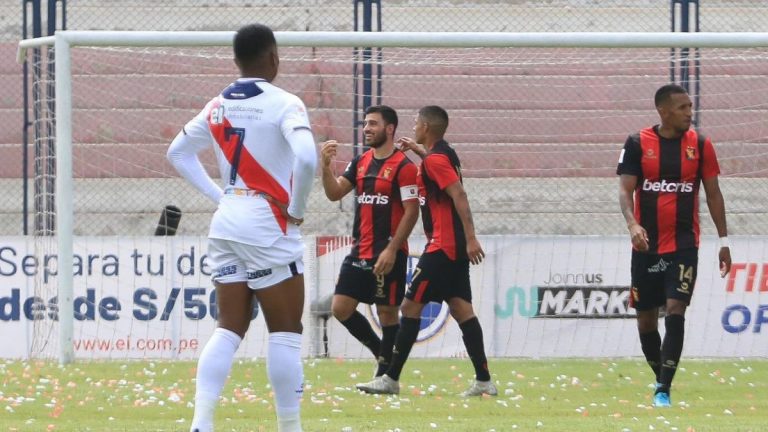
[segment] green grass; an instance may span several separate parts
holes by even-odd
[[[370,380],[373,362],[330,360],[306,360],[305,365],[305,397],[302,407],[304,431],[586,431],[678,431],[683,432],[768,431],[768,362],[751,360],[709,361],[684,360],[675,380],[672,409],[650,408],[652,379],[648,367],[639,360],[492,360],[490,366],[501,395],[464,400],[455,395],[464,389],[472,375],[468,360],[413,360],[409,361],[401,378],[402,390],[400,397],[371,396],[356,392],[353,383]],[[0,364],[0,431],[187,431],[192,414],[195,362],[85,362],[63,367],[48,363],[8,361]],[[276,431],[274,413],[264,362],[237,361],[217,414],[217,431]]]

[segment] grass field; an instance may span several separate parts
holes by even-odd
[[[370,380],[373,362],[310,359],[305,362],[305,395],[303,406],[304,431],[463,431],[608,431],[755,432],[768,430],[768,361],[742,360],[718,361],[684,360],[675,380],[672,409],[655,409],[650,406],[653,380],[647,366],[639,360],[493,360],[490,365],[500,396],[463,400],[457,396],[472,378],[468,360],[410,360],[401,378],[402,388],[400,397],[368,396],[356,391],[353,383]],[[51,363],[8,361],[0,364],[0,431],[188,431],[194,392],[195,362],[90,362],[61,367]],[[239,361],[235,365],[217,414],[217,431],[275,431],[274,411],[263,361]]]

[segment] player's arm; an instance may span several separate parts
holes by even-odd
[[[354,184],[344,176],[340,176],[336,177],[332,171],[331,167],[331,163],[336,156],[338,144],[335,140],[330,140],[323,143],[321,149],[321,176],[324,190],[328,199],[332,201],[337,201],[341,199],[353,189]]]
[[[393,236],[384,250],[379,255],[373,269],[373,273],[377,275],[384,275],[389,273],[392,269],[396,261],[397,252],[403,245],[410,234],[418,219],[419,209],[418,198],[402,202],[404,213]]]
[[[719,252],[719,266],[722,278],[729,273],[731,266],[731,260],[730,249],[727,240],[727,228],[724,199],[719,186],[718,178],[716,176],[702,180],[706,194],[707,204],[710,214],[715,225],[721,242],[721,246]]]
[[[619,197],[619,201],[621,212],[625,219],[630,235],[633,246],[640,251],[647,251],[649,246],[647,232],[636,220],[634,214],[634,193],[637,183],[637,177],[632,175],[622,174],[620,178]]]
[[[213,141],[206,119],[208,111],[208,106],[199,115],[189,122],[175,138],[170,145],[166,157],[179,174],[213,202],[218,203],[223,193],[222,189],[214,181],[206,171],[198,157],[198,153],[210,147]]]
[[[719,167],[712,143],[707,139],[704,147],[702,175],[702,183],[706,194],[707,204],[712,220],[716,227],[721,243],[719,253],[719,265],[722,278],[729,273],[731,266],[731,260],[730,249],[727,239],[727,226],[724,199],[718,182]]]
[[[448,158],[448,157],[442,154],[430,154],[425,157],[423,167],[426,172],[437,184],[439,188],[449,195],[453,202],[455,208],[462,223],[464,231],[468,258],[472,264],[479,264],[485,256],[481,246],[476,236],[473,219],[465,189],[463,187],[459,174]]]
[[[317,152],[306,108],[303,103],[298,97],[291,95],[280,115],[280,129],[284,138],[289,145],[294,155],[294,161],[292,169],[291,194],[290,202],[282,210],[290,223],[298,225],[302,224],[317,165]]]
[[[379,255],[373,269],[374,274],[379,275],[384,275],[389,273],[394,266],[398,250],[402,248],[416,223],[419,215],[419,208],[418,189],[416,183],[417,168],[410,163],[401,168],[398,178],[398,185],[405,185],[400,187],[400,192],[404,213],[402,218],[399,223],[393,236],[390,240],[387,246]]]
[[[620,154],[618,162],[617,172],[620,176],[619,189],[619,201],[620,209],[628,228],[633,246],[636,250],[645,251],[649,248],[647,231],[639,224],[634,215],[634,195],[637,185],[639,176],[642,176],[642,167],[641,163],[642,151],[640,143],[639,133],[628,137]]]
[[[293,174],[291,200],[287,210],[289,221],[297,225],[302,223],[315,174],[317,163],[317,156],[314,139],[310,129],[302,128],[298,128],[287,136],[286,138],[292,149],[295,156],[293,168]]]
[[[412,138],[403,137],[398,139],[396,143],[403,152],[410,150],[423,159],[426,156],[427,152],[425,148],[421,145],[415,142]]]
[[[444,190],[451,198],[461,221],[463,226],[467,247],[467,252],[469,259],[472,264],[477,264],[481,263],[485,255],[483,250],[476,236],[474,224],[467,194],[461,182],[458,180],[447,186]]]
[[[702,182],[705,190],[708,208],[713,221],[716,227],[719,237],[727,237],[727,229],[725,209],[724,199],[721,190],[719,186],[718,177],[712,177],[707,179],[703,179]]]

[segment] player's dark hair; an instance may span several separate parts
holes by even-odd
[[[439,136],[443,136],[448,127],[449,123],[449,118],[446,110],[439,106],[433,105],[431,106],[425,106],[420,109],[418,114],[420,118],[431,126]]]
[[[659,88],[656,92],[654,100],[655,104],[657,107],[663,104],[668,101],[671,95],[676,94],[687,94],[686,89],[679,85],[675,84],[668,84]]]
[[[242,27],[238,30],[234,38],[233,45],[235,58],[239,60],[241,64],[248,65],[258,60],[271,51],[277,44],[273,31],[267,26],[260,24],[250,24]]]
[[[396,111],[392,108],[388,106],[384,105],[377,105],[368,107],[365,112],[366,115],[374,113],[379,113],[384,121],[386,125],[392,124],[397,130],[398,122],[398,117]]]

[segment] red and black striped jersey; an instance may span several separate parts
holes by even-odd
[[[647,231],[649,239],[649,253],[663,254],[691,248],[698,248],[700,231],[699,222],[699,202],[698,197],[701,180],[717,176],[720,172],[716,154],[710,139],[691,129],[678,139],[667,139],[658,135],[658,125],[641,130],[638,134],[630,135],[627,139],[619,159],[617,173],[637,176],[637,184],[634,196],[634,215],[639,224]]]
[[[397,150],[385,159],[376,159],[373,154],[373,150],[369,150],[354,158],[347,167],[343,176],[355,186],[356,200],[353,233],[354,244],[350,255],[355,258],[375,260],[386,247],[395,233],[404,213],[402,201],[419,198],[416,183],[417,167],[402,151]],[[408,253],[408,246],[406,241],[402,247],[403,252]]]
[[[466,248],[466,241],[463,225],[459,217],[452,199],[445,191],[447,187],[462,179],[460,161],[454,149],[446,141],[441,140],[432,148],[424,159],[419,170],[418,182],[423,225],[428,241],[425,251],[430,252],[441,250],[452,260],[467,259]]]

